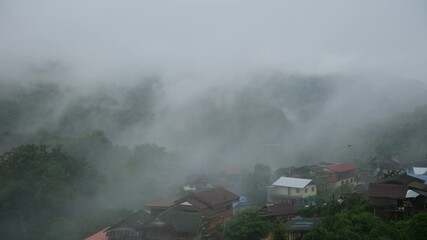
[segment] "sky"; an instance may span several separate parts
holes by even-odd
[[[78,0],[74,1],[48,0],[32,1],[10,0],[0,0],[0,75],[5,76],[12,75],[23,67],[36,66],[48,63],[61,63],[69,74],[76,77],[72,81],[100,81],[126,74],[137,74],[141,72],[148,72],[213,75],[226,72],[232,74],[257,70],[271,69],[294,73],[311,74],[357,74],[380,75],[422,80],[427,78],[427,8],[427,1],[282,1],[227,0],[203,1],[199,0],[159,1]]]

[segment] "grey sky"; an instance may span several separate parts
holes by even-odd
[[[116,0],[78,1],[47,0],[33,1],[2,0],[0,4],[0,61],[3,73],[16,64],[36,64],[48,61],[59,61],[68,64],[74,72],[88,78],[103,76],[107,74],[149,70],[162,71],[197,72],[238,71],[257,68],[269,68],[311,74],[350,73],[377,74],[407,78],[426,79],[427,72],[427,1],[266,1],[220,0],[210,1],[192,0],[170,1],[120,1]]]

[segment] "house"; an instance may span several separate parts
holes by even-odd
[[[362,180],[370,181],[376,179],[380,179],[384,177],[392,175],[396,173],[401,173],[405,172],[404,168],[398,159],[391,157],[374,157],[373,159],[368,162],[367,163],[359,173]]]
[[[319,162],[314,164],[295,168],[291,168],[289,171],[291,177],[310,178],[314,177],[315,176],[321,176],[330,173],[330,172],[327,168],[327,166],[333,165],[335,163],[323,162]],[[281,176],[285,176],[287,175],[283,175]]]
[[[316,186],[311,179],[296,178],[288,177],[281,177],[276,181],[272,185],[268,187],[268,202],[286,202],[294,206],[298,206],[305,205],[310,203],[313,197],[317,196],[317,191]]]
[[[263,206],[260,211],[259,215],[262,219],[263,218],[272,222],[285,222],[291,219],[297,215],[297,209],[292,205],[288,203],[270,203]]]
[[[145,205],[145,208],[149,210],[152,214],[156,215],[168,210],[172,207],[185,212],[201,213],[203,217],[207,222],[206,229],[214,228],[216,224],[224,224],[227,219],[233,215],[233,203],[239,202],[239,196],[221,187],[217,187],[198,192],[190,193],[186,196],[173,200],[167,200]]]
[[[223,221],[233,215],[233,211],[232,207],[233,203],[239,200],[239,196],[221,187],[217,187],[203,191],[190,194],[182,198],[175,201],[175,204],[181,209],[187,211],[193,211],[202,212],[205,218],[209,220],[219,220]]]
[[[201,234],[202,228],[206,223],[201,213],[193,212],[188,212],[182,211],[174,207],[173,207],[155,216],[149,214],[143,210],[137,212],[108,228],[104,231],[109,240],[144,240],[146,239],[155,240],[193,239],[196,236]]]
[[[157,240],[193,239],[212,234],[217,224],[224,224],[227,219],[233,215],[232,204],[239,200],[239,196],[223,188],[212,188],[203,191],[190,193],[186,196],[179,198],[160,201],[156,203],[148,204],[144,207],[150,211],[141,210],[123,219],[117,223],[98,233],[88,238],[87,240],[146,240],[144,239]]]
[[[291,240],[298,240],[303,238],[305,234],[306,234],[313,230],[316,226],[320,224],[322,220],[322,218],[305,218],[298,217],[291,219],[288,221],[283,225],[285,230],[286,239]]]
[[[104,231],[109,240],[138,240],[143,239],[143,234],[141,230],[145,223],[149,221],[153,218],[150,214],[143,210],[141,210],[129,216],[117,223],[111,226]]]
[[[379,217],[386,221],[394,220],[398,220],[405,219],[409,213],[408,210],[409,210],[404,202],[408,193],[408,186],[406,185],[396,184],[370,183],[368,191],[368,196],[369,202],[374,208],[374,214]]]
[[[356,165],[352,163],[337,163],[339,164],[334,164],[326,166],[324,167],[330,171],[330,173],[323,176],[322,178],[327,185],[327,188],[333,189],[337,188],[346,184],[353,186],[357,185],[356,176],[357,165]]]
[[[413,207],[412,212],[413,213],[427,209],[427,176],[419,174],[403,174],[383,179],[378,182],[389,184],[395,184],[407,186],[410,192],[406,197],[406,201],[410,203]]]

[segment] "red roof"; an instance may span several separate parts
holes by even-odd
[[[88,237],[84,239],[86,240],[108,240],[108,238],[106,234],[106,232],[104,232],[107,228],[104,229],[98,232],[93,235],[92,235]]]
[[[351,170],[353,170],[357,169],[357,165],[356,165],[352,163],[342,163],[338,164],[335,164],[327,166],[325,167],[335,172],[343,172]]]

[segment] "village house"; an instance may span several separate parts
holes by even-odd
[[[405,207],[404,201],[408,192],[408,186],[404,185],[396,184],[370,183],[368,191],[368,197],[370,205],[372,205],[374,209],[374,214],[379,217],[386,221],[396,220],[400,220],[405,219],[408,215],[408,209],[406,205]]]
[[[308,233],[313,230],[316,226],[320,224],[322,220],[322,218],[305,218],[298,217],[291,219],[284,224],[285,233],[286,239],[291,240],[298,240],[303,239],[304,235]]]
[[[288,203],[268,203],[261,208],[259,215],[262,218],[275,223],[284,222],[285,222],[291,219],[297,215],[297,209],[292,205]]]
[[[151,212],[151,215],[156,215],[168,210],[169,208],[174,207],[180,211],[201,213],[207,222],[205,226],[204,233],[208,232],[214,228],[218,224],[223,225],[227,219],[233,215],[233,204],[239,201],[239,196],[221,187],[217,187],[198,192],[191,193],[186,196],[173,200],[166,200],[155,203],[145,205],[145,208]]]
[[[317,189],[312,179],[308,179],[287,177],[281,177],[276,181],[272,185],[268,187],[268,202],[285,202],[290,204],[294,206],[301,206],[305,205],[310,204],[312,200],[317,194]]]
[[[378,183],[390,184],[394,184],[406,186],[408,190],[406,197],[406,202],[410,204],[412,214],[427,209],[427,176],[420,174],[402,174],[391,177],[383,179]]]
[[[203,191],[191,193],[181,198],[165,200],[146,205],[145,207],[149,212],[141,210],[129,216],[104,230],[97,233],[87,238],[86,240],[157,240],[194,239],[202,236],[211,235],[218,224],[224,225],[226,220],[233,215],[232,205],[239,200],[239,196],[223,188],[212,188]]]
[[[333,164],[324,167],[330,171],[329,173],[322,176],[322,178],[326,184],[327,188],[330,189],[335,189],[342,186],[346,184],[348,185],[355,186],[357,183],[357,178],[356,173],[357,167],[355,164],[351,163],[341,163],[337,164]]]
[[[156,239],[161,240],[188,239],[193,239],[195,236],[200,234],[202,228],[206,223],[201,213],[181,211],[175,207],[173,207],[155,216],[153,216],[143,210],[139,211],[108,228],[104,231],[106,234],[108,240],[143,240],[148,239],[152,240]]]

